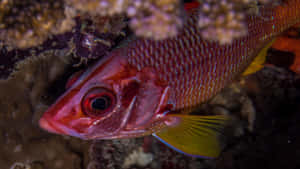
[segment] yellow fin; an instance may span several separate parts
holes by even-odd
[[[265,63],[266,59],[267,52],[270,47],[271,47],[275,40],[275,38],[270,42],[263,48],[261,50],[255,58],[244,72],[243,71],[243,76],[245,76],[256,72],[262,69],[264,66],[263,64]]]
[[[182,153],[196,157],[211,158],[218,157],[221,151],[221,146],[219,140],[219,136],[222,134],[225,123],[228,118],[229,117],[221,115],[209,116],[185,115],[174,115],[166,115],[171,116],[179,119],[177,126],[168,127],[164,130],[160,132],[153,135],[161,141],[172,148]]]

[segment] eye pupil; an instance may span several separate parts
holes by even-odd
[[[101,96],[103,97],[99,97],[95,99],[94,99],[91,105],[93,109],[100,110],[105,110],[110,107],[111,103],[111,101],[109,97],[107,96]]]

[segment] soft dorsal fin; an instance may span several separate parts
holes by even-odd
[[[68,80],[65,86],[66,89],[69,89],[79,78],[83,73],[85,71],[81,70],[77,72],[76,72],[72,75],[71,76]]]
[[[218,137],[222,134],[224,126],[228,118],[229,117],[221,115],[207,116],[188,115],[184,115],[178,114],[180,115],[166,115],[171,116],[178,118],[180,120],[178,125],[172,127],[168,127],[164,130],[158,133],[152,134],[156,137],[161,141],[170,147],[182,153],[196,157],[209,158],[213,158],[218,157],[221,151],[221,145]]]
[[[261,50],[251,63],[243,73],[244,76],[254,73],[260,70],[264,67],[264,64],[266,60],[266,57],[268,49],[270,48],[275,41],[275,38],[270,42],[263,48]]]

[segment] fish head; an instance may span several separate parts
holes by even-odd
[[[146,68],[142,70],[138,70],[134,66],[130,66],[123,57],[108,57],[101,61],[95,66],[81,75],[81,76],[43,115],[39,122],[42,128],[54,133],[74,136],[83,139],[101,139],[124,138],[143,136],[151,133],[155,130],[159,130],[164,123],[164,114],[170,107],[168,103],[169,93],[169,87],[157,79],[157,74],[150,69]]]

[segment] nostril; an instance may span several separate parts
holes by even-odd
[[[70,112],[72,113],[69,113],[73,116],[76,116],[78,114],[76,110],[74,109],[76,108],[72,108]]]
[[[45,129],[48,128],[49,128],[49,124],[48,121],[43,118],[42,117],[39,121],[39,123],[40,127]]]

